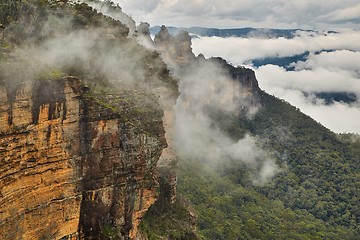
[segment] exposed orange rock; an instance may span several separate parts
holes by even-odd
[[[77,160],[70,152],[71,140],[66,135],[67,129],[76,128],[77,123],[62,119],[62,115],[77,115],[79,107],[65,113],[62,105],[57,106],[61,116],[55,119],[49,119],[49,104],[40,105],[39,120],[37,124],[33,124],[32,110],[32,90],[30,84],[23,84],[15,93],[14,102],[8,101],[12,98],[4,98],[8,94],[5,89],[1,89],[1,105],[4,106],[0,114],[1,122],[0,128],[1,160],[0,185],[1,189],[0,202],[1,207],[0,214],[0,235],[7,239],[25,239],[54,238],[72,234],[77,232],[80,209],[81,195],[77,190],[77,179],[75,166],[71,165]],[[78,106],[77,94],[70,92],[66,103],[70,106]],[[65,86],[69,92],[70,86]]]
[[[0,239],[59,239],[65,237],[69,239],[97,239],[102,237],[104,224],[109,223],[126,237],[135,238],[140,219],[151,205],[155,202],[157,195],[157,183],[154,174],[157,161],[165,144],[164,133],[160,131],[157,136],[137,132],[136,128],[123,122],[118,116],[123,113],[116,113],[87,98],[81,81],[71,76],[60,80],[36,86],[30,83],[22,84],[12,93],[2,86],[0,90]],[[157,118],[155,124],[163,124]]]
[[[153,190],[155,189],[148,189],[144,188],[144,189],[139,190],[138,196],[140,196],[140,197],[136,199],[134,206],[135,211],[133,213],[133,217],[132,215],[133,221],[133,227],[130,231],[129,236],[131,239],[135,239],[138,235],[138,227],[140,223],[142,218],[150,207],[150,206],[154,204],[158,196],[157,197],[156,191]]]

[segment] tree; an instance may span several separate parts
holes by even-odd
[[[22,3],[22,0],[16,0],[18,1],[10,0],[2,0],[0,6],[0,24],[3,24],[4,26],[8,24],[12,21],[18,18],[20,14],[20,7]]]

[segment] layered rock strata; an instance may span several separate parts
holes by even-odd
[[[157,198],[157,183],[155,173],[156,164],[162,151],[166,144],[161,119],[154,119],[151,134],[137,129],[131,122],[131,116],[127,116],[127,112],[110,108],[92,98],[80,80],[72,76],[57,80],[38,83],[24,83],[12,88],[0,87],[0,233],[1,239],[96,239],[103,238],[110,234],[122,235],[127,239],[135,239],[140,219]]]

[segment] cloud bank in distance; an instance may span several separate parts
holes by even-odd
[[[239,38],[201,37],[193,39],[193,49],[196,54],[203,53],[206,57],[217,56],[223,57],[235,65],[245,65],[254,68],[261,88],[267,92],[287,101],[299,108],[303,112],[318,121],[326,127],[338,133],[347,132],[360,133],[360,122],[356,120],[360,118],[360,68],[358,64],[360,60],[360,32],[351,30],[335,33],[320,33],[316,34],[300,31],[294,39],[276,38],[272,39],[262,38]],[[257,67],[252,66],[252,60],[256,59],[289,57],[305,53],[310,52],[305,59],[292,63],[288,66],[281,66],[268,64]],[[329,105],[315,95],[318,92],[349,92],[356,95],[358,100],[352,103],[336,102]]]

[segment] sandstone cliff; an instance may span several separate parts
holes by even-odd
[[[175,120],[174,104],[178,94],[178,86],[169,73],[168,66],[178,78],[190,73],[191,66],[202,66],[201,62],[218,61],[234,81],[229,83],[230,93],[214,100],[224,103],[239,97],[252,99],[258,89],[254,73],[241,68],[235,68],[220,59],[205,60],[192,54],[190,36],[183,32],[174,37],[169,34],[164,26],[153,44],[149,36],[148,25],[143,24],[137,29],[139,36],[128,36],[129,30],[123,25],[103,17],[84,4],[74,6],[63,4],[58,11],[67,13],[72,20],[72,26],[52,32],[48,37],[49,43],[64,36],[70,30],[72,42],[88,42],[90,48],[81,48],[81,44],[72,46],[80,55],[53,55],[54,61],[48,70],[59,69],[67,74],[77,74],[83,78],[90,77],[93,81],[82,81],[75,77],[23,82],[27,74],[36,64],[24,64],[7,71],[9,67],[7,60],[1,64],[0,73],[0,185],[0,239],[92,239],[115,238],[133,239],[137,237],[139,222],[149,208],[155,201],[173,204],[176,199],[177,182],[176,169],[176,153],[174,149],[173,136]],[[43,36],[32,36],[33,32],[18,36],[20,31],[15,31],[8,36],[20,42],[32,37],[35,44],[42,44],[47,38]],[[122,85],[114,91],[108,91],[107,86],[97,92],[96,85],[101,85],[101,81],[112,82]],[[137,44],[134,38],[143,44],[156,47],[167,62],[167,67],[156,51],[146,50]],[[41,22],[43,18],[38,18],[36,24],[24,20],[19,26],[50,24]],[[206,95],[217,92],[216,84],[212,85]],[[67,46],[60,45],[63,49],[56,52],[67,52]],[[59,45],[55,44],[47,50],[57,49]],[[41,52],[44,46],[40,45],[35,53]],[[21,69],[21,74],[17,75],[17,69]],[[5,53],[5,59],[12,58]],[[15,57],[13,62],[20,62]]]
[[[41,83],[22,83],[12,90],[3,86],[0,90],[0,215],[0,239],[56,239],[65,238],[96,239],[111,235],[120,235],[115,229],[121,229],[121,235],[126,238],[136,237],[139,220],[157,198],[157,183],[155,173],[155,168],[162,150],[166,145],[161,119],[162,111],[155,101],[153,109],[148,110],[146,114],[152,113],[151,119],[141,129],[136,126],[136,118],[147,118],[141,111],[137,111],[137,115],[125,108],[116,108],[110,107],[92,95],[80,80],[72,77]],[[117,96],[111,96],[113,102],[121,103]]]

